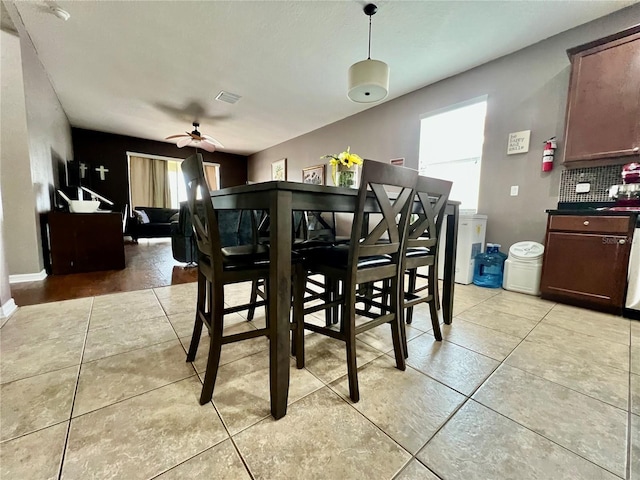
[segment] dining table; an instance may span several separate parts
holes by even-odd
[[[270,340],[270,388],[271,414],[276,420],[286,415],[289,385],[290,367],[289,359],[291,292],[292,211],[313,211],[343,213],[354,213],[357,205],[358,189],[344,188],[286,181],[268,181],[210,191],[214,209],[268,210],[270,218],[270,263],[269,280],[271,287],[268,299],[269,319],[274,323],[273,336]],[[442,296],[442,307],[444,323],[452,323],[456,245],[460,202],[448,201],[445,212],[447,216],[445,224],[446,234]],[[371,200],[366,202],[365,211],[374,214],[380,210],[372,193]]]

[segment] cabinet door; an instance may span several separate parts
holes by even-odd
[[[625,236],[576,233],[548,232],[543,272],[541,282],[541,289],[543,298],[563,300],[616,312],[620,312],[623,305],[623,299],[626,282],[626,270],[630,249],[630,240]]]
[[[640,32],[578,53],[572,59],[572,67],[566,123],[564,162],[570,162],[638,155],[640,144]]]

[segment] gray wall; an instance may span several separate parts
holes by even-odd
[[[58,183],[58,165],[73,158],[70,124],[20,18],[14,5],[6,4],[7,9],[20,36],[20,64],[15,65],[10,87],[15,98],[15,108],[6,114],[15,116],[17,121],[5,124],[5,106],[3,101],[2,116],[3,151],[5,138],[14,136],[16,144],[27,141],[29,155],[25,158],[23,145],[16,146],[20,154],[6,159],[2,183],[5,215],[5,242],[10,274],[39,273],[44,267],[40,230],[40,214],[50,210],[55,187]],[[22,105],[26,112],[26,136],[24,128],[24,113],[20,111],[20,84],[23,84]],[[5,46],[3,40],[2,49],[4,56]],[[3,152],[3,164],[7,155]],[[12,62],[16,60],[12,53]],[[19,211],[15,206],[20,205]],[[5,84],[3,76],[3,89]]]
[[[362,157],[385,161],[404,156],[407,167],[418,168],[420,117],[424,114],[486,94],[488,101],[480,187],[479,212],[488,215],[487,241],[501,243],[504,251],[513,243],[523,240],[543,241],[546,225],[545,209],[555,207],[558,200],[565,110],[570,70],[566,49],[616,32],[640,23],[640,5],[636,5],[568,31],[510,55],[403,96],[322,128],[250,156],[248,177],[251,182],[270,180],[270,163],[285,156],[288,160],[288,180],[301,181],[301,168],[321,163],[320,155],[339,152],[348,146]],[[508,133],[521,130],[531,130],[530,148],[528,154],[506,155]],[[554,134],[560,139],[560,148],[557,152],[554,171],[547,173],[541,172],[542,142]],[[519,197],[510,197],[511,185],[519,185]],[[391,88],[393,88],[393,72],[391,72]]]

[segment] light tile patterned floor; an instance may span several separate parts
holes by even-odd
[[[443,328],[444,342],[435,342],[426,308],[416,307],[415,321],[408,331],[409,355],[407,372],[395,370],[388,325],[358,337],[358,358],[361,401],[354,405],[348,398],[344,348],[342,343],[310,333],[306,338],[307,368],[298,371],[292,361],[288,416],[276,422],[269,415],[268,342],[262,338],[224,347],[213,404],[198,405],[208,337],[204,335],[194,366],[184,361],[193,319],[196,288],[194,283],[23,307],[0,330],[0,479],[183,479],[194,478],[243,479],[616,479],[640,480],[640,322],[556,304],[525,295],[457,285],[454,324]],[[228,332],[251,330],[265,322],[261,311],[252,324],[237,314],[227,317]],[[229,305],[248,299],[248,284],[227,289]]]

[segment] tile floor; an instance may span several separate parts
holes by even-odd
[[[444,327],[444,342],[434,341],[426,309],[419,308],[408,331],[410,355],[406,372],[395,370],[387,325],[359,336],[358,353],[361,402],[350,403],[342,343],[313,334],[307,335],[307,368],[297,371],[292,361],[288,416],[276,422],[269,415],[267,339],[259,338],[225,347],[213,402],[201,407],[198,400],[208,338],[205,334],[194,365],[184,362],[192,325],[195,283],[22,307],[1,329],[0,478],[5,479],[185,479],[189,478],[254,479],[640,479],[640,322],[565,306],[510,292],[457,285],[454,325]],[[228,331],[251,330],[264,321],[262,317],[249,324],[239,313],[228,317]],[[227,289],[229,304],[248,299],[248,284]]]

